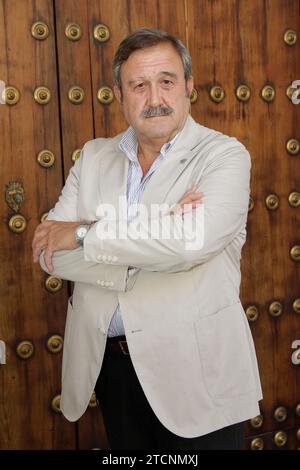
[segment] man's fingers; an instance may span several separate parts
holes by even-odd
[[[173,214],[178,214],[187,212],[194,208],[198,207],[201,202],[203,195],[203,193],[195,189],[197,185],[193,185],[184,195],[181,199],[172,209],[170,213]]]
[[[178,203],[174,205],[170,213],[177,214],[189,212],[191,210],[200,206],[202,197],[204,195],[201,193],[197,195],[196,195],[191,198],[192,197],[187,197],[183,199]]]
[[[33,262],[36,263],[39,261],[39,257],[41,253],[45,247],[46,246],[42,246],[42,247],[36,249],[34,253],[33,254]]]
[[[39,232],[41,233],[36,234],[33,239],[32,242],[32,250],[36,249],[35,248],[40,242],[42,240],[46,237],[46,234],[43,232]]]
[[[39,234],[34,236],[32,243],[32,250],[34,251],[38,245],[40,245],[43,240],[47,239],[47,235],[45,233],[41,233]]]
[[[182,198],[188,196],[190,196],[194,194],[204,194],[196,189],[192,189],[194,190],[189,190],[184,194]]]
[[[35,242],[49,233],[49,229],[54,223],[54,221],[44,221],[37,226],[35,230],[33,239],[32,243],[32,247]]]
[[[54,223],[53,221],[45,221],[38,225],[35,231],[34,236],[32,243],[33,261],[34,262],[38,262],[40,254],[45,247],[47,246],[49,230],[50,228]]]
[[[188,212],[193,209],[199,207],[201,203],[201,199],[197,198],[197,199],[180,204],[180,205],[182,208],[182,212],[184,213]]]
[[[203,193],[197,192],[198,193],[194,192],[196,193],[191,193],[191,194],[186,196],[182,198],[179,202],[180,205],[191,202],[195,200],[199,200],[203,197]]]
[[[203,195],[203,193],[197,192],[192,192],[194,193],[190,193],[188,197],[189,199],[194,200],[202,197]]]
[[[46,249],[44,255],[45,266],[46,265],[48,271],[51,272],[53,271],[53,266],[52,261],[53,251],[51,249],[47,248]]]
[[[33,260],[35,262],[37,262],[39,258],[39,256],[41,252],[47,245],[47,236],[43,235],[44,236],[40,236],[35,239],[32,244]]]
[[[32,248],[33,250],[36,245],[36,244],[40,242],[40,240],[44,238],[48,235],[49,231],[49,227],[46,228],[44,225],[43,227],[44,221],[43,224],[38,224],[40,225],[36,228],[32,242]]]

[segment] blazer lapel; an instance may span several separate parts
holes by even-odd
[[[170,189],[195,156],[199,153],[198,149],[199,143],[201,146],[201,135],[205,136],[204,128],[195,122],[189,115],[180,135],[174,145],[170,150],[161,164],[151,177],[142,195],[140,202],[149,208],[152,203],[160,204],[164,202]],[[118,211],[120,200],[120,196],[126,197],[128,168],[129,164],[127,156],[118,147],[122,135],[109,142],[101,151],[99,178],[99,187],[102,203],[111,203]]]
[[[167,154],[164,160],[151,177],[141,198],[141,203],[149,207],[151,203],[155,203],[159,204],[165,202],[168,193],[176,181],[199,152],[198,148],[201,144],[202,139],[201,137],[205,135],[204,128],[196,123],[191,116],[188,116],[186,123],[180,135],[174,145]]]
[[[101,158],[99,176],[99,189],[102,201],[101,202],[105,204],[112,204],[117,211],[118,209],[121,195],[126,198],[127,184],[127,178],[129,162],[127,156],[119,150],[118,144],[120,139],[117,139],[117,145],[107,145],[104,150],[104,154]]]

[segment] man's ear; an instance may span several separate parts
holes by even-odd
[[[116,98],[120,105],[121,104],[122,106],[122,93],[119,87],[115,85],[114,84],[113,92],[114,90],[114,94]]]
[[[194,87],[194,80],[193,76],[191,76],[187,79],[186,86],[187,92],[187,96],[190,97]]]

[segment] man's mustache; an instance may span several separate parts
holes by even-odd
[[[153,107],[146,109],[141,113],[141,117],[145,118],[152,117],[161,116],[165,116],[171,114],[173,111],[173,109],[167,106],[160,106],[158,107]]]

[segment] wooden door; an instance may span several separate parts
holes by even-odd
[[[79,424],[70,423],[64,419],[59,409],[61,362],[61,350],[67,300],[70,290],[66,283],[48,276],[32,263],[31,242],[35,228],[43,216],[55,203],[72,160],[68,152],[94,136],[91,102],[88,97],[89,59],[85,49],[86,41],[77,42],[81,59],[77,74],[74,68],[67,84],[74,85],[84,79],[86,95],[84,104],[67,106],[68,97],[59,80],[60,74],[72,67],[72,58],[62,46],[63,53],[57,49],[63,36],[67,45],[72,44],[60,30],[59,15],[53,0],[2,0],[0,4],[0,77],[6,86],[6,104],[0,105],[1,144],[0,156],[1,174],[1,198],[0,203],[1,219],[0,242],[1,271],[0,286],[1,303],[0,318],[0,338],[6,345],[6,364],[0,367],[0,449],[65,449],[105,447],[106,443],[99,408],[94,408],[94,400]],[[79,13],[80,21],[85,29],[88,25]],[[20,202],[19,206],[12,207],[15,199]],[[67,7],[67,2],[57,2]],[[85,433],[78,432],[82,428],[86,429]],[[71,8],[68,14],[72,17]]]
[[[0,201],[1,221],[0,239],[1,247],[1,304],[0,337],[6,344],[6,365],[1,365],[0,374],[0,423],[0,449],[23,449],[72,448],[75,441],[75,428],[70,424],[62,421],[58,413],[51,410],[51,402],[60,392],[60,370],[61,352],[51,353],[47,347],[47,341],[52,335],[63,335],[64,307],[67,297],[66,286],[51,294],[46,287],[47,277],[41,273],[37,266],[33,266],[30,250],[32,235],[37,224],[43,215],[53,204],[63,181],[61,155],[59,117],[59,103],[57,89],[57,64],[55,48],[53,4],[48,1],[33,2],[27,1],[1,1],[0,6],[0,75],[7,88],[6,104],[0,105],[1,147],[1,197]],[[49,30],[49,37],[43,41],[35,40],[31,34],[31,25],[38,19],[46,20]],[[34,91],[40,86],[45,86],[52,92],[49,104],[38,104],[34,99]],[[47,168],[38,163],[38,154],[43,150],[51,150],[55,160],[53,166]],[[20,202],[14,209],[7,193],[15,191],[12,200]],[[51,278],[47,288],[58,289],[59,285]],[[46,101],[46,91],[39,92]],[[13,184],[19,184],[20,188],[13,188]]]
[[[19,90],[21,99],[15,104],[10,104],[18,92],[7,89],[7,103],[0,106],[1,143],[0,158],[2,197],[0,201],[1,221],[0,339],[6,343],[6,365],[0,365],[0,449],[71,449],[108,448],[100,408],[91,406],[77,423],[67,423],[56,406],[60,390],[61,340],[63,336],[66,304],[71,287],[47,276],[31,261],[30,245],[34,229],[42,217],[54,204],[69,170],[84,143],[95,137],[114,135],[127,127],[110,90],[112,85],[111,61],[116,47],[127,33],[143,26],[164,29],[181,38],[191,50],[196,91],[193,96],[192,115],[200,123],[236,137],[246,145],[252,157],[251,200],[248,223],[248,239],[243,251],[241,296],[252,330],[257,351],[264,395],[261,405],[262,415],[245,425],[245,448],[295,449],[299,446],[300,410],[299,364],[291,362],[293,341],[300,340],[299,237],[300,216],[299,107],[286,93],[290,84],[300,78],[299,51],[300,20],[298,0],[128,0],[0,0],[0,81]],[[20,183],[22,187],[9,188],[18,195],[20,206],[13,208],[6,190],[10,182]],[[30,30],[35,22],[46,23],[35,27],[35,33]],[[39,86],[47,87],[39,93],[34,91]],[[41,154],[44,149],[53,152]]]

